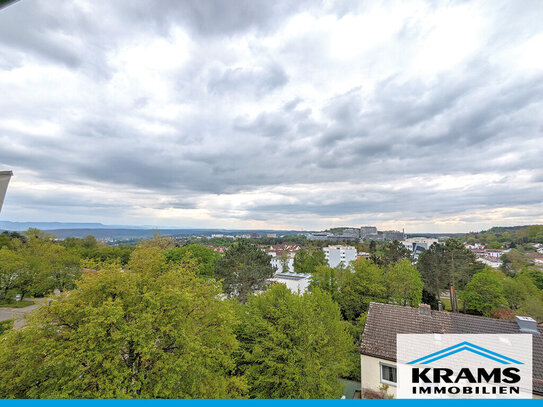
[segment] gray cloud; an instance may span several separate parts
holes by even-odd
[[[261,96],[285,85],[288,81],[288,76],[280,66],[273,64],[268,66],[252,69],[236,68],[232,69],[230,68],[220,73],[214,73],[208,85],[208,90],[213,93],[225,94],[240,93],[244,95],[251,92],[257,96]]]
[[[220,227],[225,216],[236,220],[272,222],[298,214],[315,218],[300,226],[318,226],[321,218],[345,216],[355,219],[410,220],[462,216],[470,220],[468,212],[537,207],[543,200],[542,181],[543,83],[540,69],[522,65],[524,48],[543,31],[535,15],[543,8],[537,1],[521,7],[504,1],[499,7],[480,2],[481,28],[471,40],[482,38],[476,49],[443,68],[428,49],[440,27],[430,29],[434,16],[450,7],[474,7],[458,1],[446,7],[430,3],[425,16],[407,15],[389,31],[359,39],[356,33],[333,39],[353,19],[373,20],[375,11],[397,10],[394,2],[348,7],[344,3],[252,2],[189,1],[185,2],[117,2],[110,4],[55,2],[40,3],[23,0],[0,12],[0,79],[0,112],[0,166],[20,170],[22,186],[41,182],[60,186],[62,195],[45,194],[34,197],[18,189],[15,177],[4,210],[6,214],[41,216],[39,207],[69,208],[74,218],[85,219],[94,207],[104,214],[104,221],[123,217],[123,223],[152,223],[154,214],[187,210],[187,216],[203,216]],[[114,191],[121,203],[95,200],[84,194],[75,200],[65,188],[87,186],[95,193]],[[531,208],[526,220],[541,221],[541,212]],[[154,210],[144,222],[131,212]],[[445,176],[454,176],[449,185],[441,183]],[[258,196],[271,193],[268,203]],[[323,190],[316,198],[312,189]]]

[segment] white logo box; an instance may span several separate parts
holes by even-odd
[[[532,334],[397,334],[397,373],[398,377],[397,398],[475,398],[494,399],[505,398],[509,399],[532,398]],[[427,378],[431,383],[423,383]]]

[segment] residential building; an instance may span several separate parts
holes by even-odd
[[[303,294],[308,289],[310,282],[311,274],[285,273],[276,273],[269,281],[273,283],[279,283],[284,284],[294,293],[298,293]]]
[[[279,273],[289,272],[294,273],[294,260],[295,254],[301,249],[300,245],[294,244],[282,244],[276,245],[266,246],[262,248],[267,254],[271,256],[271,265],[276,268],[276,272]],[[286,270],[283,269],[286,264]]]
[[[1,211],[8,184],[12,175],[13,175],[12,171],[0,171],[0,213]]]
[[[414,258],[417,259],[421,253],[429,249],[432,244],[438,243],[438,239],[427,238],[423,237],[414,237],[412,238],[408,238],[400,242],[409,250],[410,250]]]
[[[470,250],[479,249],[484,249],[485,247],[485,245],[480,243],[475,243],[473,244],[467,244],[463,245],[466,246],[464,247]]]
[[[486,255],[489,257],[491,257],[499,259],[505,253],[509,252],[511,250],[493,249],[486,249]]]
[[[278,273],[289,272],[294,272],[294,254],[287,254],[288,257],[284,259],[280,257],[276,256],[272,256],[272,258],[270,264],[275,268]],[[283,270],[284,266],[286,266],[286,270]]]
[[[495,269],[497,269],[501,267],[503,263],[504,262],[500,259],[492,257],[477,257],[476,260],[477,261],[484,264],[489,266]]]
[[[330,246],[323,248],[324,253],[330,267],[336,267],[341,264],[346,267],[353,261],[357,259],[357,253],[356,249],[352,246],[345,246],[340,245],[336,246]]]
[[[506,250],[498,249],[491,249],[471,248],[476,246],[466,245],[465,247],[469,249],[470,251],[476,255],[476,259],[477,261],[496,269],[500,267],[503,263],[501,257],[504,253],[508,253],[511,249],[504,249]]]
[[[517,317],[515,322],[458,313],[431,310],[428,305],[423,304],[418,308],[414,308],[388,304],[370,303],[368,314],[361,345],[361,383],[362,391],[369,390],[379,392],[383,385],[388,385],[388,395],[396,396],[397,373],[396,368],[396,334],[418,334],[520,334],[522,325],[522,333],[526,333],[526,325],[533,333],[527,333],[532,335],[533,381],[533,390],[534,398],[543,398],[543,327],[538,327],[537,322],[530,318],[521,320]]]

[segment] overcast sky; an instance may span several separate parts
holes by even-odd
[[[22,0],[0,11],[0,170],[14,170],[0,219],[16,221],[52,221],[192,227],[317,229],[345,225],[375,225],[382,229],[404,229],[408,232],[480,230],[495,225],[543,223],[543,1],[350,1],[190,0],[40,1]]]

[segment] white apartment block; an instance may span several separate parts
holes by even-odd
[[[285,284],[288,289],[295,293],[303,294],[308,289],[310,282],[311,274],[284,273],[283,273],[276,273],[273,278],[267,280],[272,283],[278,283]]]
[[[323,248],[324,254],[325,252],[325,257],[328,262],[329,266],[334,268],[341,264],[346,267],[350,265],[351,262],[357,259],[357,252],[354,246],[346,246],[338,245],[336,246],[330,246]]]
[[[272,257],[272,258],[270,262],[272,266],[276,268],[276,273],[280,273],[289,272],[293,273],[294,271],[294,254],[290,255],[289,255],[288,259],[283,260],[282,258],[278,257]],[[286,266],[286,270],[282,270],[284,265]]]
[[[294,273],[294,258],[296,253],[301,249],[300,245],[294,244],[280,244],[278,245],[272,245],[266,248],[261,248],[265,253],[271,256],[270,264],[276,268],[276,273]]]

